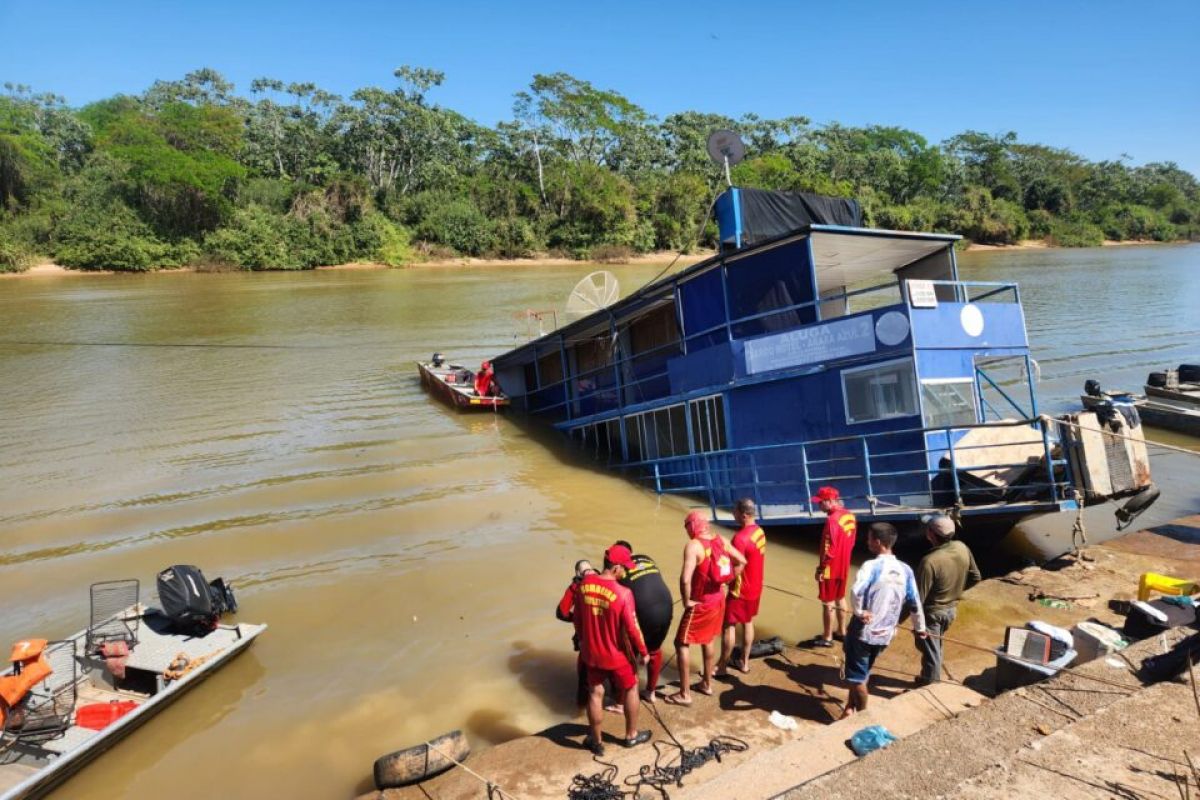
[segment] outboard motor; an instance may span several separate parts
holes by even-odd
[[[1084,389],[1085,395],[1098,398],[1103,396],[1103,392],[1100,383],[1094,379],[1089,379],[1085,382]]]
[[[431,362],[433,367],[438,368],[442,367],[445,362],[444,355],[436,351],[431,358]]]

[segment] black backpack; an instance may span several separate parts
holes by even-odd
[[[202,635],[216,628],[219,619],[222,614],[237,611],[237,604],[231,588],[220,578],[209,584],[200,569],[190,565],[175,565],[162,570],[157,577],[157,590],[163,613],[177,631]]]

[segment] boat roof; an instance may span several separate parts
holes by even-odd
[[[952,245],[962,238],[957,234],[913,232],[819,224],[812,224],[787,234],[735,252],[715,255],[676,273],[654,280],[608,307],[597,311],[496,357],[502,359],[560,336],[570,338],[594,329],[598,318],[620,317],[644,307],[647,298],[654,298],[663,288],[683,282],[724,262],[730,264],[766,251],[811,237],[819,293],[823,294],[831,290],[889,276],[897,270]]]

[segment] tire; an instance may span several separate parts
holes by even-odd
[[[1162,492],[1152,483],[1144,488],[1137,494],[1127,500],[1121,507],[1116,510],[1115,515],[1118,521],[1117,530],[1124,530],[1132,523],[1134,519],[1151,506],[1159,497]]]
[[[1167,383],[1167,376],[1165,372],[1150,372],[1147,378],[1147,385],[1159,388],[1165,387]]]
[[[1181,364],[1178,369],[1179,381],[1186,383],[1195,383],[1200,382],[1200,365],[1190,364]]]
[[[377,759],[374,765],[374,779],[377,789],[398,788],[420,782],[446,771],[455,765],[455,761],[464,761],[470,753],[469,745],[461,730],[453,730],[425,743],[391,753]]]

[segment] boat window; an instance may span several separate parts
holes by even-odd
[[[953,427],[978,423],[973,380],[968,379],[922,381],[922,403],[924,410],[924,426],[930,428]]]
[[[539,388],[551,386],[559,383],[563,380],[562,361],[561,353],[556,349],[540,355],[538,362],[538,374],[540,378]]]
[[[678,341],[679,337],[679,327],[674,303],[668,303],[653,310],[628,324],[630,354],[635,356]]]
[[[633,415],[626,417],[626,437],[630,461],[639,461],[687,455],[691,452],[687,428],[687,416],[683,403]]]
[[[789,329],[816,321],[815,311],[812,307],[792,308],[797,305],[813,301],[811,268],[808,264],[806,246],[801,242],[771,249],[763,253],[735,261],[728,266],[728,285],[730,312],[732,319],[741,319],[781,309],[778,313],[736,325],[735,336],[742,337]]]
[[[902,359],[868,367],[843,370],[842,376],[847,422],[853,424],[918,414],[914,371],[911,359]]]
[[[690,401],[692,429],[693,452],[700,453],[726,449],[726,439],[724,410],[721,395]]]

